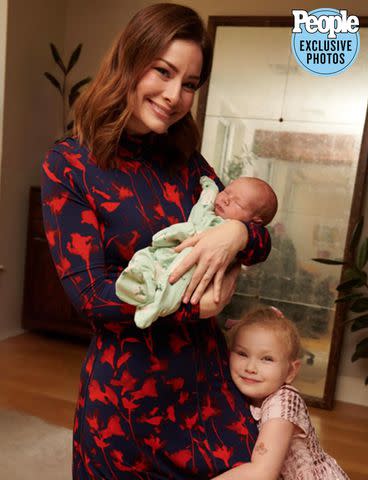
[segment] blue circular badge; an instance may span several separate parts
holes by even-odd
[[[355,61],[359,52],[360,45],[359,24],[357,17],[348,17],[346,10],[339,10],[328,8],[322,8],[307,12],[300,10],[293,10],[294,20],[294,27],[292,35],[292,50],[297,61],[302,68],[314,75],[321,76],[332,76],[340,74],[349,68]]]

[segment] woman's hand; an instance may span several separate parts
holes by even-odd
[[[174,249],[178,253],[187,247],[193,247],[193,249],[182,262],[178,265],[169,278],[170,283],[174,283],[187,271],[194,265],[197,265],[191,280],[183,297],[183,302],[187,303],[190,299],[192,304],[197,304],[209,284],[213,279],[213,302],[219,302],[222,288],[225,271],[238,252],[246,246],[248,239],[248,232],[246,227],[242,222],[235,220],[229,220],[217,226],[211,228],[184,241]]]
[[[234,293],[238,276],[240,272],[241,268],[240,264],[235,264],[224,276],[219,302],[214,302],[214,286],[212,282],[202,296],[200,302],[200,318],[207,318],[218,315],[223,309],[230,301]]]

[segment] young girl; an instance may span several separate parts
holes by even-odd
[[[246,315],[232,330],[230,337],[230,367],[232,379],[240,391],[251,400],[251,412],[259,427],[259,434],[250,462],[238,466],[216,477],[216,480],[259,480],[269,480],[281,478],[285,480],[339,480],[348,478],[333,458],[322,450],[311,422],[305,403],[296,389],[289,385],[294,379],[300,367],[300,339],[294,324],[283,316],[281,312],[273,307],[260,307]]]

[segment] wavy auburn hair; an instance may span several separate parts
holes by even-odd
[[[77,100],[74,111],[74,132],[80,142],[89,148],[101,168],[116,168],[116,155],[120,138],[132,113],[134,105],[136,87],[139,81],[153,62],[172,41],[178,39],[194,41],[202,49],[203,61],[199,86],[206,81],[210,73],[212,62],[212,46],[203,23],[198,14],[190,8],[176,4],[162,3],[149,6],[139,11],[130,21],[125,29],[117,39],[104,59],[97,75]],[[168,129],[168,134],[160,136],[168,152],[177,154],[175,158],[184,161],[191,155],[198,145],[199,138],[198,129],[189,111],[184,117]]]

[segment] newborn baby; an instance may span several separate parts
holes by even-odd
[[[127,266],[116,281],[116,295],[123,301],[137,306],[135,314],[135,323],[140,328],[145,328],[149,326],[159,317],[167,316],[178,309],[183,295],[189,283],[195,267],[186,272],[175,284],[170,284],[168,278],[174,269],[190,251],[192,247],[185,248],[181,253],[175,253],[174,248],[187,238],[208,228],[213,227],[229,219],[245,222],[253,222],[267,225],[275,216],[277,209],[277,197],[270,185],[260,179],[253,177],[241,177],[231,182],[223,191],[219,192],[218,188],[214,181],[204,175],[200,180],[202,187],[202,191],[198,202],[193,206],[187,222],[174,224],[156,233],[152,239],[152,245],[136,252]]]

